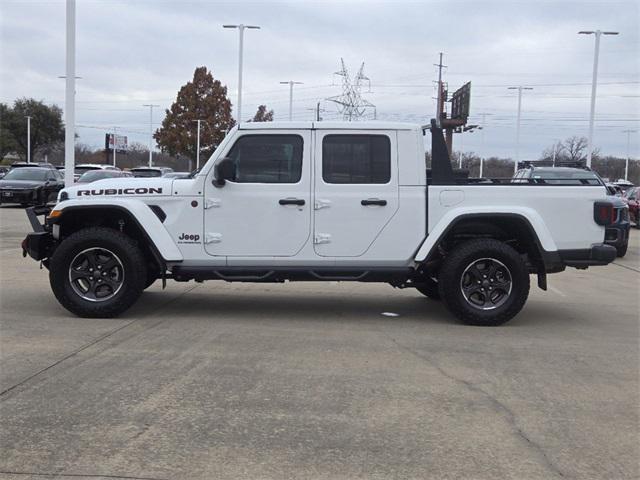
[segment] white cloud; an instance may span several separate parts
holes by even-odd
[[[255,23],[263,29],[245,33],[245,75],[243,112],[249,116],[261,102],[276,110],[276,118],[285,119],[288,111],[288,88],[277,82],[290,79],[305,82],[294,90],[294,117],[311,119],[316,100],[340,93],[340,86],[329,86],[342,56],[353,73],[362,61],[374,87],[367,98],[377,105],[380,117],[426,122],[433,115],[435,67],[438,51],[445,51],[446,78],[452,90],[472,80],[472,121],[479,121],[486,111],[485,154],[510,155],[514,148],[516,99],[506,85],[535,85],[523,100],[523,156],[533,158],[555,138],[586,133],[594,39],[577,34],[577,30],[601,28],[621,31],[621,36],[602,38],[595,144],[607,153],[623,155],[627,146],[623,129],[640,127],[640,66],[639,7],[637,1],[552,1],[326,2],[290,2],[136,1],[78,0],[77,13],[77,72],[83,79],[78,82],[78,124],[94,126],[119,126],[135,140],[145,142],[149,112],[140,105],[152,101],[168,108],[179,87],[189,80],[196,66],[206,65],[228,88],[234,104],[237,78],[237,32],[222,29],[222,23]],[[0,31],[1,47],[0,100],[9,102],[26,95],[63,105],[65,83],[56,76],[64,74],[65,5],[63,1],[3,0],[0,4]],[[103,130],[80,128],[81,141],[100,146]],[[481,135],[475,133],[465,138],[465,149],[481,150]]]

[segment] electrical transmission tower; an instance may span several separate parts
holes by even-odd
[[[325,100],[337,103],[339,113],[343,115],[343,120],[348,121],[360,120],[365,114],[368,109],[373,109],[375,113],[375,105],[362,98],[361,93],[361,88],[364,81],[368,82],[370,92],[370,79],[364,75],[364,61],[361,65],[355,78],[352,80],[346,67],[343,59],[341,57],[341,70],[334,74],[342,77],[342,85],[343,91],[341,95],[330,97]]]

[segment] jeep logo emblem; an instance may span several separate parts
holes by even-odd
[[[177,239],[182,240],[198,241],[200,238],[200,236],[196,234],[192,234],[182,233],[182,235]]]
[[[189,243],[200,243],[200,238],[201,238],[199,234],[195,234],[183,233],[178,237],[178,243],[184,244]]]

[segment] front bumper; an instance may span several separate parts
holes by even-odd
[[[28,255],[35,260],[39,261],[50,257],[54,249],[55,241],[51,233],[52,232],[35,232],[29,233],[22,243],[23,257]]]
[[[37,199],[37,191],[33,189],[4,189],[0,191],[0,204],[31,203],[35,203]]]
[[[50,212],[50,208],[46,207],[29,207],[26,211],[29,221],[34,231],[28,234],[22,242],[23,256],[25,257],[28,255],[35,260],[40,261],[50,257],[55,247],[55,241],[50,228],[43,224],[38,220],[38,216],[46,215]]]

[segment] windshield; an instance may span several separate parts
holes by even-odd
[[[142,170],[138,170],[132,169],[131,171],[135,177],[160,177],[163,173],[159,170],[152,170],[148,169]]]
[[[48,177],[50,173],[47,169],[40,169],[28,168],[24,167],[11,170],[4,176],[3,180],[20,180],[43,181],[47,181]]]
[[[111,178],[118,177],[119,173],[115,171],[101,170],[91,170],[82,174],[80,178],[78,179],[78,183],[84,183],[91,182],[102,179],[107,178]]]

